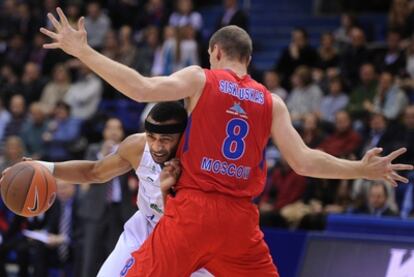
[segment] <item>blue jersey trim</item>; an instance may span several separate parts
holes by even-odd
[[[264,168],[265,160],[265,155],[266,149],[263,149],[262,158],[262,159],[259,165],[261,170],[265,169]]]
[[[192,116],[190,115],[189,119],[188,117],[187,127],[186,127],[184,139],[185,139],[184,144],[183,152],[187,152],[189,148],[189,139],[191,127],[192,121]]]

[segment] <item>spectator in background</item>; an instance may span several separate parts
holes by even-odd
[[[406,65],[406,57],[401,49],[400,51],[401,36],[398,32],[394,31],[389,31],[387,35],[387,46],[385,50],[377,56],[376,67],[380,72],[384,71],[388,71],[395,75],[401,75],[404,73]]]
[[[104,40],[106,33],[110,30],[111,26],[111,21],[109,17],[102,11],[101,4],[97,1],[93,1],[88,3],[87,8],[87,15],[85,18],[85,27],[87,31],[88,35],[88,42],[91,47],[95,48],[100,50],[103,46]]]
[[[48,51],[48,49],[43,48],[43,44],[47,43],[46,42],[46,37],[40,33],[36,32],[34,36],[32,49],[29,53],[29,61],[34,63],[41,69],[42,69],[43,63],[45,58]]]
[[[23,142],[21,138],[17,136],[10,136],[6,138],[2,153],[0,157],[0,168],[1,172],[5,169],[21,161],[25,153],[24,143]]]
[[[8,44],[8,48],[5,55],[5,62],[9,63],[10,64],[19,71],[22,70],[23,67],[27,59],[28,54],[28,50],[27,45],[22,35],[18,33],[15,33],[9,40]]]
[[[137,57],[137,48],[134,44],[134,43],[132,39],[133,31],[131,27],[127,25],[125,25],[120,28],[119,33],[119,54],[118,61],[128,66],[129,67],[133,67],[133,65],[135,65]]]
[[[118,60],[119,56],[119,43],[116,31],[111,29],[106,33],[103,46],[101,53],[107,57],[114,60]]]
[[[355,16],[351,14],[347,13],[343,13],[342,15],[341,13],[341,25],[335,30],[334,35],[337,46],[341,53],[351,42],[351,38],[350,33],[352,29],[352,28],[356,26],[357,20]]]
[[[358,214],[366,214],[378,216],[397,216],[398,214],[390,208],[388,204],[389,200],[387,185],[381,182],[373,182],[370,186],[368,190],[365,203],[360,207],[358,207],[351,212]]]
[[[32,262],[32,258],[36,258],[36,255],[32,255],[30,251],[31,245],[38,243],[39,242],[26,238],[22,233],[23,230],[28,230],[33,231],[45,228],[47,219],[44,213],[37,216],[28,218],[19,216],[13,214],[10,220],[10,227],[4,235],[4,240],[2,244],[0,244],[0,273],[6,272],[5,264],[10,253],[14,252],[16,257],[16,261],[18,272],[16,276],[23,277],[39,277],[48,276],[39,274],[36,267],[38,264]],[[7,274],[0,276],[8,276]],[[21,161],[20,157],[19,161]]]
[[[16,17],[16,32],[22,34],[26,40],[30,41],[37,32],[38,34],[38,30],[41,26],[41,23],[37,17],[36,14],[31,12],[31,8],[29,7],[29,3],[25,2],[19,2],[16,11],[17,12]]]
[[[135,22],[136,27],[135,29],[141,30],[149,26],[156,26],[159,28],[163,28],[167,24],[168,20],[168,14],[163,0],[149,0],[145,5],[144,9],[142,9],[140,14],[136,18],[136,24]]]
[[[339,64],[339,58],[337,50],[335,47],[335,38],[332,33],[326,32],[328,33],[323,33],[321,36],[320,42],[320,46],[318,50],[319,59],[318,63],[318,67],[324,70],[331,67],[337,67]]]
[[[15,94],[11,99],[10,103],[10,107],[11,119],[5,128],[3,140],[9,136],[19,135],[21,131],[22,127],[26,120],[26,105],[25,100],[23,96],[19,94]]]
[[[67,67],[63,64],[57,64],[54,68],[52,78],[46,85],[41,94],[40,103],[46,115],[51,115],[54,111],[55,107],[57,103],[63,100],[70,86],[71,82],[69,71]]]
[[[20,135],[24,142],[26,149],[28,155],[33,159],[40,160],[44,155],[45,151],[45,147],[44,142],[42,137],[47,128],[46,116],[44,112],[40,103],[35,102],[30,105],[29,110],[29,119],[25,123],[22,128]]]
[[[45,147],[47,150],[45,154],[45,159],[51,161],[62,161],[72,159],[72,156],[70,150],[71,145],[79,138],[80,134],[80,121],[76,119],[71,116],[71,111],[70,106],[63,102],[59,102],[56,106],[54,115],[48,124],[47,131],[43,135],[43,140],[45,144]]]
[[[368,101],[372,103],[375,96],[378,83],[376,74],[374,66],[370,63],[366,63],[361,66],[360,71],[360,83],[352,92],[350,97],[350,101],[348,106],[348,110],[350,113],[353,119],[364,120],[368,116],[368,112],[365,106]]]
[[[292,32],[291,42],[289,46],[283,50],[278,62],[275,67],[275,71],[281,74],[282,80],[282,86],[289,88],[290,86],[289,82],[290,78],[293,73],[299,66],[304,65],[312,68],[317,65],[318,59],[318,53],[314,48],[309,45],[308,38],[308,34],[305,29],[301,28],[295,28]]]
[[[318,116],[314,113],[309,113],[304,116],[303,122],[303,126],[300,130],[300,134],[305,144],[311,148],[317,148],[324,139],[324,132],[321,130]]]
[[[64,97],[64,102],[68,104],[71,107],[72,115],[74,118],[82,120],[87,120],[91,118],[96,112],[100,103],[103,90],[103,87],[101,79],[91,72],[89,68],[82,64],[79,64],[78,73],[79,73],[78,80],[72,83]]]
[[[414,78],[414,35],[411,39],[409,44],[406,50],[406,72],[408,73],[409,77]]]
[[[174,27],[178,27],[191,26],[197,33],[201,31],[203,24],[202,16],[199,12],[193,11],[193,4],[192,0],[178,0],[176,4],[176,9],[171,15],[169,19],[169,25]]]
[[[247,31],[248,31],[248,17],[244,11],[238,7],[238,1],[236,0],[223,0],[224,7],[225,9],[223,15],[221,15],[218,23],[216,27],[217,30],[223,27],[230,25],[235,25]]]
[[[410,103],[414,103],[414,36],[412,36],[407,46],[405,54],[406,61],[405,72],[400,81],[401,88],[407,91],[407,96],[409,96]]]
[[[19,79],[13,66],[10,64],[5,63],[1,66],[0,73],[0,96],[3,100],[5,105],[8,105],[12,96],[15,92],[19,90],[20,86],[19,83]]]
[[[82,193],[79,204],[78,215],[82,222],[82,244],[79,253],[81,255],[82,261],[79,274],[76,276],[83,277],[96,276],[101,265],[114,248],[119,237],[123,229],[123,225],[135,211],[135,204],[132,200],[132,192],[129,190],[127,173],[104,184],[91,184],[89,188]],[[103,140],[99,143],[90,145],[86,153],[85,160],[98,160],[114,152],[124,137],[124,132],[122,124],[120,120],[116,118],[110,118],[106,121],[103,133]]]
[[[312,112],[319,113],[321,99],[322,97],[322,92],[319,87],[314,84],[313,85],[311,71],[309,67],[305,66],[301,66],[297,68],[292,76],[292,82],[293,88],[287,101],[287,106],[291,115],[292,121],[295,122],[302,120],[305,115]]]
[[[0,2],[0,32],[1,36],[6,37],[8,37],[12,35],[16,30],[16,24],[17,18],[16,20],[17,1],[13,0],[5,0]]]
[[[348,158],[357,153],[358,148],[359,149],[362,140],[359,134],[355,132],[352,128],[352,121],[349,114],[345,111],[340,111],[336,113],[335,122],[335,130],[333,134],[329,136],[320,144],[318,148],[334,156],[344,158]]]
[[[114,29],[118,30],[122,26],[126,24],[134,24],[135,19],[139,16],[139,12],[144,8],[143,5],[148,1],[134,0],[111,0],[106,2],[106,8],[111,19],[112,23]]]
[[[322,120],[332,123],[335,121],[335,116],[338,111],[345,109],[348,104],[349,98],[344,92],[343,84],[340,77],[335,77],[329,81],[329,94],[323,97],[322,100],[320,110],[320,116]]]
[[[45,78],[41,74],[40,68],[37,64],[32,62],[27,62],[24,67],[24,71],[21,80],[21,86],[20,91],[23,95],[28,105],[40,99],[42,91],[44,87],[46,82]]]
[[[7,109],[5,107],[2,98],[0,98],[0,141],[3,141],[3,139],[5,132],[6,127],[10,121],[11,120],[11,116]]]
[[[350,33],[351,39],[351,43],[344,51],[340,59],[341,71],[345,80],[347,84],[351,86],[355,86],[358,80],[358,75],[361,65],[371,62],[371,52],[367,48],[366,44],[366,40],[364,31],[361,28],[353,27]]]
[[[274,71],[266,71],[264,74],[264,84],[267,89],[272,93],[277,95],[284,100],[286,100],[287,96],[287,92],[280,84],[280,79],[278,73]]]
[[[28,240],[26,246],[30,254],[30,260],[33,267],[33,277],[43,277],[52,275],[48,272],[50,268],[59,269],[59,276],[79,276],[73,273],[73,260],[76,258],[74,252],[76,238],[79,226],[76,216],[77,201],[75,196],[76,192],[76,187],[71,184],[63,184],[58,182],[57,187],[57,196],[55,201],[49,210],[44,215],[44,222],[42,228],[36,231],[44,231],[48,238],[46,243],[34,240]]]
[[[162,58],[161,62],[162,66],[162,70],[161,74],[156,75],[169,75],[185,67],[192,65],[199,65],[198,49],[198,45],[195,39],[195,35],[194,31],[191,26],[185,26],[179,28],[175,30],[175,37],[170,38],[164,41],[162,48]]]
[[[413,34],[413,15],[411,7],[410,9],[410,4],[408,0],[393,0],[388,15],[388,23],[389,29],[394,30],[400,33],[401,37],[406,38]]]
[[[259,204],[260,216],[260,221],[262,226],[283,227],[288,227],[279,213],[282,208],[297,201],[302,198],[304,192],[306,187],[306,178],[295,173],[283,158],[280,161],[280,166],[275,168],[272,174],[270,186],[266,188]]]
[[[406,107],[404,112],[402,125],[395,124],[389,127],[387,131],[387,140],[383,142],[384,153],[389,153],[395,149],[399,147],[406,147],[407,151],[403,157],[398,158],[398,163],[406,162],[410,164],[414,164],[414,105],[409,105],[411,106]]]
[[[362,149],[361,154],[365,153],[369,150],[375,147],[380,147],[383,145],[384,135],[386,134],[388,122],[384,115],[380,113],[374,113],[370,115],[369,130],[368,132],[364,134],[363,138]]]
[[[389,120],[393,120],[397,119],[399,115],[403,112],[405,108],[408,104],[408,100],[406,96],[405,92],[400,89],[395,82],[395,77],[389,72],[383,72],[380,76],[377,92],[374,98],[372,103],[368,101],[363,104],[369,112],[373,112],[382,113]]]
[[[70,1],[66,6],[65,13],[67,17],[69,23],[73,28],[77,28],[77,23],[81,13],[80,8],[80,3],[82,2]]]
[[[161,60],[161,50],[159,38],[159,29],[155,26],[148,26],[144,31],[144,38],[142,43],[138,47],[136,62],[134,68],[139,72],[145,76],[150,76],[157,75],[156,72],[161,72],[161,69],[157,69],[154,65],[159,64],[159,62],[156,63],[155,60]]]

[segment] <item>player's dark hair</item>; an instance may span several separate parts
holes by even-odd
[[[234,25],[230,25],[222,28],[215,32],[212,36],[210,40],[209,45],[210,50],[213,50],[214,45],[219,45],[229,59],[245,62],[249,61],[252,53],[252,41],[250,37],[246,31],[241,28]]]
[[[183,105],[180,102],[176,101],[172,101],[168,102],[162,102],[158,103],[152,108],[147,117],[151,117],[153,120],[161,123],[170,120],[174,120],[178,122],[176,123],[182,123],[187,124],[187,112]]]

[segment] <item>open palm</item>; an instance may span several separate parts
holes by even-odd
[[[382,180],[387,182],[397,187],[397,182],[408,183],[408,179],[398,174],[397,171],[402,170],[412,170],[414,166],[406,164],[393,164],[392,162],[398,157],[408,150],[405,148],[401,148],[392,152],[388,155],[383,157],[379,156],[383,149],[381,148],[374,148],[366,152],[362,160],[364,172],[363,173],[366,179],[375,180]]]
[[[67,53],[76,57],[79,57],[84,49],[88,47],[87,40],[87,35],[86,30],[84,24],[84,17],[81,17],[78,22],[78,26],[77,30],[72,27],[69,23],[68,20],[61,9],[57,7],[57,12],[59,16],[59,21],[50,13],[47,15],[53,26],[54,26],[55,32],[52,31],[45,28],[41,28],[40,31],[44,34],[52,39],[53,41],[52,43],[44,44],[43,47],[49,49],[55,49],[59,48]]]

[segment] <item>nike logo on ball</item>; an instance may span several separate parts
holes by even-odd
[[[28,208],[31,212],[35,212],[38,208],[38,191],[36,186],[35,189],[34,203],[32,208],[28,207]]]

